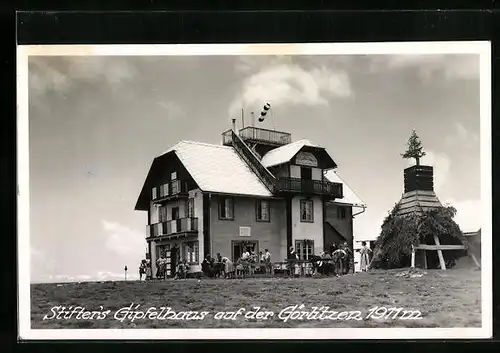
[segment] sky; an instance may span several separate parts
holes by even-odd
[[[382,220],[403,193],[403,171],[411,162],[401,158],[412,130],[416,130],[427,154],[420,163],[434,166],[436,193],[440,200],[457,208],[456,221],[464,232],[480,228],[479,55],[326,55],[304,56],[156,56],[152,57],[92,56],[29,57],[29,78],[31,282],[123,279],[125,264],[130,269],[128,278],[135,278],[139,261],[145,257],[147,213],[133,210],[153,158],[181,140],[221,144],[221,133],[231,127],[231,117],[241,126],[241,108],[245,111],[246,124],[250,124],[250,111],[258,114],[266,102],[271,103],[271,115],[260,127],[290,132],[294,141],[305,138],[326,148],[338,165],[338,173],[367,205],[366,211],[353,220],[356,239],[375,239],[379,233]]]

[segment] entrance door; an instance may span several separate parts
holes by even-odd
[[[256,241],[246,241],[246,244],[244,244],[244,241],[232,241],[232,261],[234,262],[238,260],[242,255],[245,249],[249,252],[255,251],[256,254],[258,254],[258,242]]]
[[[168,278],[171,274],[171,255],[170,244],[166,244],[164,245],[157,245],[156,248],[157,250],[156,259],[159,259],[161,254],[162,256],[166,258],[167,262],[166,267],[166,275]],[[155,263],[154,266],[157,270],[157,266]],[[156,273],[153,273],[154,276],[156,276]]]
[[[305,167],[301,167],[301,179],[304,180],[312,180],[312,169],[310,168]]]
[[[313,192],[314,190],[314,186],[312,180],[312,170],[311,168],[301,167],[301,189],[303,193],[308,194]]]

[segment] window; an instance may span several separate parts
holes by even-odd
[[[198,242],[187,242],[189,243],[184,243],[183,248],[183,257],[187,262],[189,265],[198,264],[199,260],[198,261],[199,255],[199,251]]]
[[[168,196],[168,184],[164,184],[159,187],[159,191],[160,197]]]
[[[174,195],[180,192],[180,182],[178,181],[173,181],[171,184],[171,191],[172,195]]]
[[[154,187],[152,189],[152,198],[153,200],[157,198],[157,189],[158,188]]]
[[[166,222],[167,220],[167,207],[163,205],[159,207],[159,222]]]
[[[233,212],[234,210],[233,199],[228,197],[224,197],[219,199],[219,219],[226,220],[233,220],[234,218]]]
[[[256,221],[269,222],[270,220],[269,205],[269,201],[267,200],[257,200],[256,205]]]
[[[189,198],[187,202],[187,217],[189,217],[190,218],[195,217],[194,212],[194,198]]]
[[[314,222],[313,211],[313,200],[301,200],[300,205],[301,218],[301,222]]]
[[[176,220],[179,219],[179,207],[172,207],[171,212],[171,218],[172,220]]]
[[[312,240],[296,240],[295,244],[296,250],[300,260],[307,260],[311,258],[314,253],[314,241]]]
[[[175,171],[171,173],[171,181],[177,180],[177,171],[176,173]]]
[[[346,211],[345,207],[338,207],[337,210],[337,218],[340,219],[345,219],[346,217]]]

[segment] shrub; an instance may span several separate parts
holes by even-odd
[[[371,267],[388,269],[395,268],[410,267],[411,261],[412,245],[416,246],[419,244],[435,244],[434,239],[434,233],[438,236],[441,245],[448,244],[463,244],[463,234],[458,226],[453,219],[456,213],[456,209],[448,205],[435,209],[424,211],[421,215],[413,214],[402,216],[397,215],[400,206],[398,202],[393,208],[383,222],[381,228],[381,232],[375,243],[374,255]],[[452,265],[456,259],[464,255],[464,250],[456,250],[450,251],[443,251],[445,262]],[[427,251],[427,264],[429,268],[437,268],[439,264],[438,256],[436,251]]]

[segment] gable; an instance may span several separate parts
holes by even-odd
[[[316,145],[307,140],[300,140],[272,150],[264,155],[261,161],[263,165],[267,168],[283,164],[292,162],[296,163],[298,158],[299,163],[310,166],[314,163],[318,168],[325,169],[330,169],[338,167],[331,157],[324,148]]]

